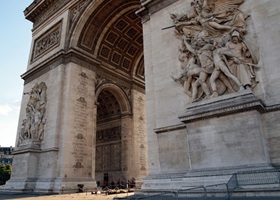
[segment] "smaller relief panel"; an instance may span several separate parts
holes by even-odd
[[[61,35],[62,25],[62,21],[61,21],[55,25],[48,30],[47,32],[43,33],[43,35],[36,39],[34,43],[32,55],[32,59],[31,60],[32,62],[49,52],[60,45]]]
[[[46,113],[47,97],[47,87],[44,81],[39,84],[35,84],[35,85],[30,92],[24,93],[24,95],[29,95],[29,100],[26,107],[26,118],[22,120],[21,128],[20,129],[18,142],[17,146],[19,146],[36,142],[40,143],[44,138],[44,127],[46,122],[45,111]]]

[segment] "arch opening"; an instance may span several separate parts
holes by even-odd
[[[96,178],[98,185],[108,186],[117,179],[123,179],[122,168],[121,169],[122,161],[121,156],[122,152],[121,147],[122,147],[121,140],[121,109],[117,99],[111,92],[105,89],[101,91],[98,97],[97,115],[96,140],[96,166],[95,168]]]
[[[144,66],[143,39],[143,34],[141,18],[134,13],[140,6],[140,0],[109,0],[90,4],[84,15],[87,19],[81,19],[73,36],[72,42],[78,42],[70,45],[93,60],[100,64],[94,69],[96,74],[95,97],[95,101],[97,106],[96,113],[96,125],[95,130],[96,138],[93,148],[95,148],[95,178],[97,185],[102,186],[121,183],[126,183],[128,179],[133,183],[138,177],[143,177],[147,174],[146,149],[146,135],[144,115],[144,106],[137,105],[143,103],[137,101],[138,97],[145,97]],[[141,109],[134,115],[133,110],[138,106]],[[134,146],[137,140],[141,145]]]

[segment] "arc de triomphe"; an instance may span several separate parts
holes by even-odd
[[[23,11],[27,19],[33,22],[31,51],[27,71],[22,75],[24,86],[14,158],[12,176],[4,188],[17,191],[54,192],[69,192],[77,190],[77,184],[84,184],[84,189],[93,189],[100,184],[130,180],[143,190],[169,190],[182,188],[186,185],[207,185],[226,182],[233,172],[275,168],[280,162],[279,107],[280,85],[279,57],[280,43],[279,36],[280,2],[275,0],[93,0],[36,0]]]

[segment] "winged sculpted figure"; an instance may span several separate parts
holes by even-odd
[[[171,77],[177,82],[181,84],[184,88],[185,93],[190,97],[192,102],[198,101],[207,98],[215,97],[223,94],[241,91],[247,89],[252,90],[258,82],[256,78],[255,71],[258,66],[258,59],[245,40],[247,34],[246,25],[246,21],[250,16],[239,9],[245,0],[193,0],[190,5],[190,9],[187,13],[181,14],[170,14],[173,21],[176,35],[181,41],[179,60],[181,64],[181,73],[177,78]]]

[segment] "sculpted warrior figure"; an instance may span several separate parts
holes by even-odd
[[[171,76],[173,80],[182,84],[184,89],[184,91],[192,100],[193,102],[196,98],[197,88],[197,84],[195,84],[196,81],[202,71],[200,66],[196,64],[196,60],[195,57],[188,52],[187,49],[186,45],[183,43],[182,44],[181,53],[179,57],[180,64],[183,71],[182,72],[178,78],[175,78]]]
[[[216,68],[211,77],[210,80],[213,91],[215,91],[216,87],[215,81],[218,74],[222,71],[229,77],[233,80],[240,90],[251,88],[254,80],[255,79],[255,75],[253,67],[254,63],[250,64],[257,61],[250,59],[251,55],[245,43],[242,42],[241,36],[239,31],[235,30],[231,35],[231,39],[224,48],[220,48],[217,52],[215,56],[216,60],[215,64]],[[249,60],[250,61],[246,62],[246,56]],[[218,95],[215,92],[214,96]]]
[[[239,90],[240,91],[244,90],[244,88],[237,77],[233,75],[232,70],[231,72],[230,66],[226,57],[226,55],[229,56],[230,54],[227,48],[219,48],[221,49],[217,49],[214,53],[214,57],[215,69],[212,74],[210,78],[210,82],[211,86],[213,92],[212,97],[214,97],[218,96],[216,82],[217,78],[219,77],[221,73],[223,73],[229,78],[238,86]],[[237,58],[233,57],[232,58],[236,61]]]
[[[39,140],[39,141],[43,140],[44,132],[44,126],[46,122],[45,117],[46,106],[47,98],[46,92],[47,88],[45,83],[43,82],[39,84],[35,84],[35,85],[29,93],[23,93],[25,94],[29,94],[29,100],[27,104],[26,111],[26,119],[23,120],[22,126],[20,130],[19,136],[19,140],[18,145],[20,145],[25,140]]]

